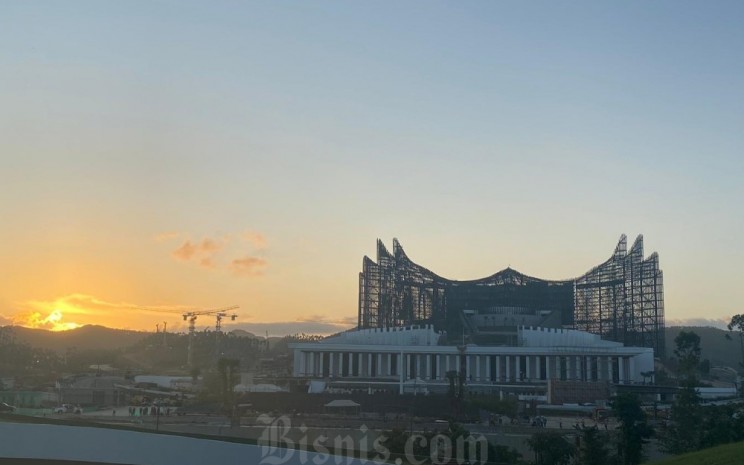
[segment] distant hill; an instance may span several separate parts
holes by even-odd
[[[734,368],[740,367],[741,358],[742,354],[738,337],[729,340],[724,336],[729,332],[718,328],[708,327],[667,327],[665,331],[666,357],[673,357],[673,353],[675,346],[674,339],[682,330],[693,331],[699,335],[701,339],[701,355],[702,359],[709,359],[712,366],[728,366]]]
[[[66,331],[56,332],[40,329],[34,329],[16,326],[3,328],[6,330],[11,328],[16,341],[26,343],[34,347],[62,351],[75,346],[76,350],[97,349],[113,349],[126,348],[142,342],[146,337],[151,336],[153,332],[136,331],[110,328],[94,325],[87,325],[80,328]],[[666,356],[673,357],[674,339],[681,330],[694,330],[701,338],[702,359],[710,359],[712,366],[726,366],[737,368],[741,359],[741,351],[738,339],[730,340],[725,338],[727,331],[711,327],[681,327],[675,326],[665,328],[665,339],[667,351]],[[263,339],[243,330],[233,330],[233,336]],[[280,342],[283,338],[269,337],[269,345],[273,346]]]
[[[74,347],[78,350],[97,349],[116,349],[128,347],[141,341],[152,333],[137,331],[116,329],[95,325],[87,325],[76,329],[56,332],[42,329],[35,329],[16,326],[2,328],[6,330],[11,329],[16,342],[25,343],[33,347],[61,351]]]

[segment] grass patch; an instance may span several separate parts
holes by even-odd
[[[653,465],[740,465],[744,464],[744,442],[738,442],[719,446],[673,457],[650,463]]]

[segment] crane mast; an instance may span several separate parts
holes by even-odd
[[[195,324],[198,316],[209,315],[214,315],[216,320],[215,327],[216,332],[221,332],[223,318],[228,317],[233,321],[237,318],[238,315],[234,313],[227,313],[230,311],[239,308],[239,306],[231,306],[229,307],[199,311],[187,312],[182,314],[183,320],[189,322],[189,336],[187,362],[189,367],[193,367],[193,341],[195,330]]]

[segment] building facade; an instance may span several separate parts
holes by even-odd
[[[518,327],[516,346],[441,345],[442,334],[429,325],[407,327],[376,328],[346,332],[319,342],[290,344],[294,353],[293,376],[307,379],[314,382],[316,391],[340,389],[384,390],[411,393],[446,392],[453,376],[462,377],[470,392],[545,395],[550,379],[621,384],[643,382],[642,373],[653,370],[653,348],[627,347],[620,343],[603,340],[597,335],[581,331],[550,328]]]

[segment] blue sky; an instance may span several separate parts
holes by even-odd
[[[336,324],[356,315],[357,278],[363,254],[373,255],[375,239],[398,237],[412,258],[443,276],[461,279],[485,276],[509,265],[533,276],[561,279],[577,276],[608,257],[621,233],[645,235],[647,252],[658,251],[665,274],[667,319],[725,319],[741,310],[742,216],[744,148],[744,34],[741,2],[356,2],[6,2],[0,6],[0,215],[7,219],[0,233],[0,259],[13,273],[0,287],[0,315],[7,319],[51,309],[71,295],[86,295],[115,305],[207,307],[240,304],[247,323],[290,323],[308,319]],[[125,312],[128,319],[104,322],[133,327],[148,326],[149,316]],[[179,246],[217,240],[215,248],[179,256]],[[79,321],[93,321],[94,308],[79,308]],[[247,232],[262,236],[262,244],[238,239]]]

